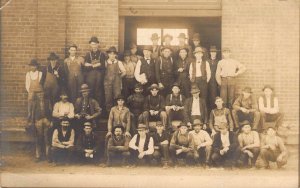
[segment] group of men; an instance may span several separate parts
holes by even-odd
[[[59,162],[63,159],[68,161],[73,152],[78,152],[79,158],[94,159],[99,152],[99,140],[93,130],[97,125],[101,113],[108,114],[107,132],[105,142],[105,152],[106,162],[109,167],[115,157],[122,158],[123,162],[133,164],[145,160],[151,163],[161,162],[165,167],[182,159],[191,164],[200,162],[205,165],[220,165],[222,160],[229,161],[229,166],[251,159],[254,164],[261,148],[261,155],[265,162],[263,166],[268,167],[268,160],[277,161],[280,167],[286,163],[287,152],[280,138],[271,132],[276,131],[282,120],[282,115],[279,111],[278,100],[274,95],[272,87],[267,85],[263,89],[264,95],[256,101],[250,87],[245,87],[239,97],[235,99],[236,77],[246,70],[245,66],[236,60],[232,59],[230,49],[222,48],[222,61],[217,59],[217,49],[214,45],[208,51],[200,45],[200,35],[196,33],[192,36],[193,46],[186,44],[187,37],[182,33],[178,35],[179,43],[176,47],[170,44],[173,37],[167,34],[163,37],[164,45],[158,45],[159,36],[155,32],[151,37],[153,46],[143,46],[143,55],[137,55],[137,47],[134,43],[123,54],[125,60],[122,61],[115,47],[111,47],[105,52],[99,51],[99,41],[96,37],[92,37],[89,42],[91,49],[84,58],[77,55],[77,45],[69,45],[69,57],[65,59],[63,64],[58,62],[59,58],[55,53],[50,53],[46,73],[39,71],[39,64],[34,58],[29,65],[31,69],[26,75],[26,89],[28,93],[28,123],[36,128],[37,136],[36,158],[39,162],[45,149],[47,156],[51,156],[50,161]],[[264,145],[260,143],[257,131],[263,133]],[[266,121],[276,121],[271,127],[266,127]],[[240,133],[238,137],[233,131]]]

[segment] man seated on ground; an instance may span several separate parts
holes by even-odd
[[[143,124],[139,124],[138,127],[137,132],[138,130],[138,134],[134,135],[132,139],[130,140],[129,145],[129,149],[131,156],[131,163],[135,164],[139,164],[152,163],[153,159],[154,159],[153,155],[154,151],[154,141],[152,137],[147,133],[147,126]]]
[[[143,117],[143,121],[145,125],[149,128],[149,121],[162,121],[163,124],[166,128],[167,120],[167,115],[165,111],[165,101],[163,96],[159,94],[158,95],[159,89],[159,88],[157,84],[152,84],[149,89],[151,94],[146,97],[145,99]],[[153,131],[151,128],[150,131]]]
[[[211,111],[210,116],[209,122],[209,126],[212,131],[212,137],[219,131],[218,124],[219,126],[222,122],[226,122],[228,125],[229,123],[230,131],[233,131],[234,126],[232,118],[229,109],[225,107],[223,107],[223,99],[220,97],[216,97],[215,101],[216,107],[216,108]]]
[[[170,137],[167,131],[165,130],[163,125],[162,122],[158,121],[156,124],[156,132],[152,134],[152,136],[154,140],[154,158],[158,159],[157,160],[160,158],[164,168],[167,168],[170,161],[169,156],[169,139]]]
[[[242,166],[245,167],[254,167],[260,151],[260,140],[259,135],[256,131],[252,131],[251,128],[249,121],[245,121],[241,123],[241,126],[242,132],[239,134],[238,139],[241,150],[240,161]],[[249,159],[251,160],[251,164],[249,166]]]
[[[74,140],[75,134],[74,130],[70,127],[70,123],[68,119],[63,119],[61,122],[61,126],[54,130],[52,140],[52,146],[51,150],[54,163],[59,164],[67,163],[71,162],[72,157],[74,149]]]
[[[57,127],[62,119],[66,118],[70,119],[70,120],[74,118],[74,107],[72,103],[68,102],[68,98],[67,94],[63,93],[60,96],[60,101],[55,103],[52,114],[53,118],[53,123],[55,128]]]
[[[94,133],[92,128],[92,124],[90,122],[86,122],[85,124],[84,122],[84,133],[80,135],[76,143],[76,149],[79,155],[79,159],[82,161],[91,161],[95,163],[98,159],[99,147],[99,142],[97,137]]]
[[[271,122],[275,121],[275,129],[277,130],[280,125],[282,124],[283,114],[279,112],[278,98],[273,94],[273,89],[271,86],[267,85],[263,88],[264,95],[259,98],[259,108],[261,116],[262,127],[262,131],[264,131],[266,128],[266,123],[264,122]]]
[[[211,159],[214,166],[221,166],[221,165],[227,168],[231,168],[235,166],[236,164],[236,160],[238,159],[239,155],[239,147],[237,137],[234,132],[230,131],[228,131],[228,127],[227,123],[220,123],[219,128],[220,132],[215,135],[212,147],[212,155]]]
[[[263,167],[267,169],[271,168],[270,167],[269,164],[270,160],[271,162],[275,162],[277,163],[277,167],[280,168],[286,164],[287,163],[288,153],[287,149],[284,144],[284,143],[280,137],[276,136],[276,130],[271,126],[266,129],[267,133],[266,136],[262,138],[261,145],[261,151],[260,155],[263,163],[262,166]]]
[[[260,119],[260,114],[258,110],[257,102],[252,92],[250,87],[245,87],[242,91],[242,93],[235,101],[233,105],[233,108],[232,113],[234,122],[237,129],[240,129],[240,127],[239,123],[245,120],[247,120],[251,123],[252,127],[253,130],[257,130]]]
[[[172,160],[175,165],[179,162],[180,164],[184,163],[185,164],[191,164],[193,160],[194,154],[194,142],[193,137],[189,135],[188,130],[188,128],[186,124],[182,122],[179,126],[177,131],[174,132],[171,140],[169,149]]]
[[[170,127],[170,129],[172,125],[172,121],[175,120],[184,121],[184,108],[185,96],[180,93],[180,89],[179,84],[175,83],[174,82],[172,89],[172,93],[166,96],[166,110],[168,117],[168,124]]]
[[[194,157],[196,164],[200,163],[201,165],[206,166],[210,165],[211,146],[213,142],[209,135],[206,131],[202,130],[202,126],[203,124],[199,119],[195,119],[193,123],[193,128],[194,130],[189,132],[189,134],[193,137],[195,150]]]
[[[113,134],[111,136],[108,141],[107,148],[107,159],[106,164],[107,166],[111,166],[113,163],[115,158],[116,159],[121,159],[122,161],[122,165],[126,165],[128,164],[129,156],[130,158],[129,147],[130,137],[125,136],[124,131],[125,133],[125,130],[123,126],[119,125],[115,126],[114,126],[112,130]]]

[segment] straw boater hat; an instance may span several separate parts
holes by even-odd
[[[82,84],[81,87],[80,92],[89,92],[90,90],[88,85],[86,84]]]
[[[151,37],[151,40],[155,40],[156,38],[156,40],[160,38],[157,33],[153,33]]]
[[[89,42],[90,43],[94,42],[95,43],[99,43],[99,41],[97,37],[96,36],[92,36]]]
[[[30,63],[27,65],[32,66],[38,67],[39,65],[38,61],[36,59],[32,59]]]

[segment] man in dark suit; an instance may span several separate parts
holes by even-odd
[[[193,87],[191,90],[192,97],[186,99],[184,107],[184,118],[189,128],[191,128],[192,122],[196,119],[200,119],[203,123],[203,129],[206,130],[207,128],[207,121],[208,119],[207,114],[207,110],[205,101],[199,97],[200,91],[197,87]]]
[[[221,123],[219,126],[220,133],[219,131],[214,137],[212,148],[213,151],[211,159],[212,160],[212,164],[216,166],[224,165],[224,167],[227,167],[232,168],[236,163],[239,156],[240,151],[237,137],[235,133],[230,131],[228,131],[228,124],[226,123]]]

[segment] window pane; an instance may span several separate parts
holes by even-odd
[[[173,36],[173,40],[171,41],[171,45],[178,45],[179,41],[178,43],[178,38],[177,38],[180,33],[185,33],[185,34],[188,39],[188,29],[163,29],[163,36],[167,34],[171,34],[169,35]],[[186,42],[187,44],[187,39]]]
[[[160,38],[158,42],[160,45],[161,41],[161,29],[159,28],[137,28],[137,45],[152,45],[151,37],[153,33],[157,33]]]

